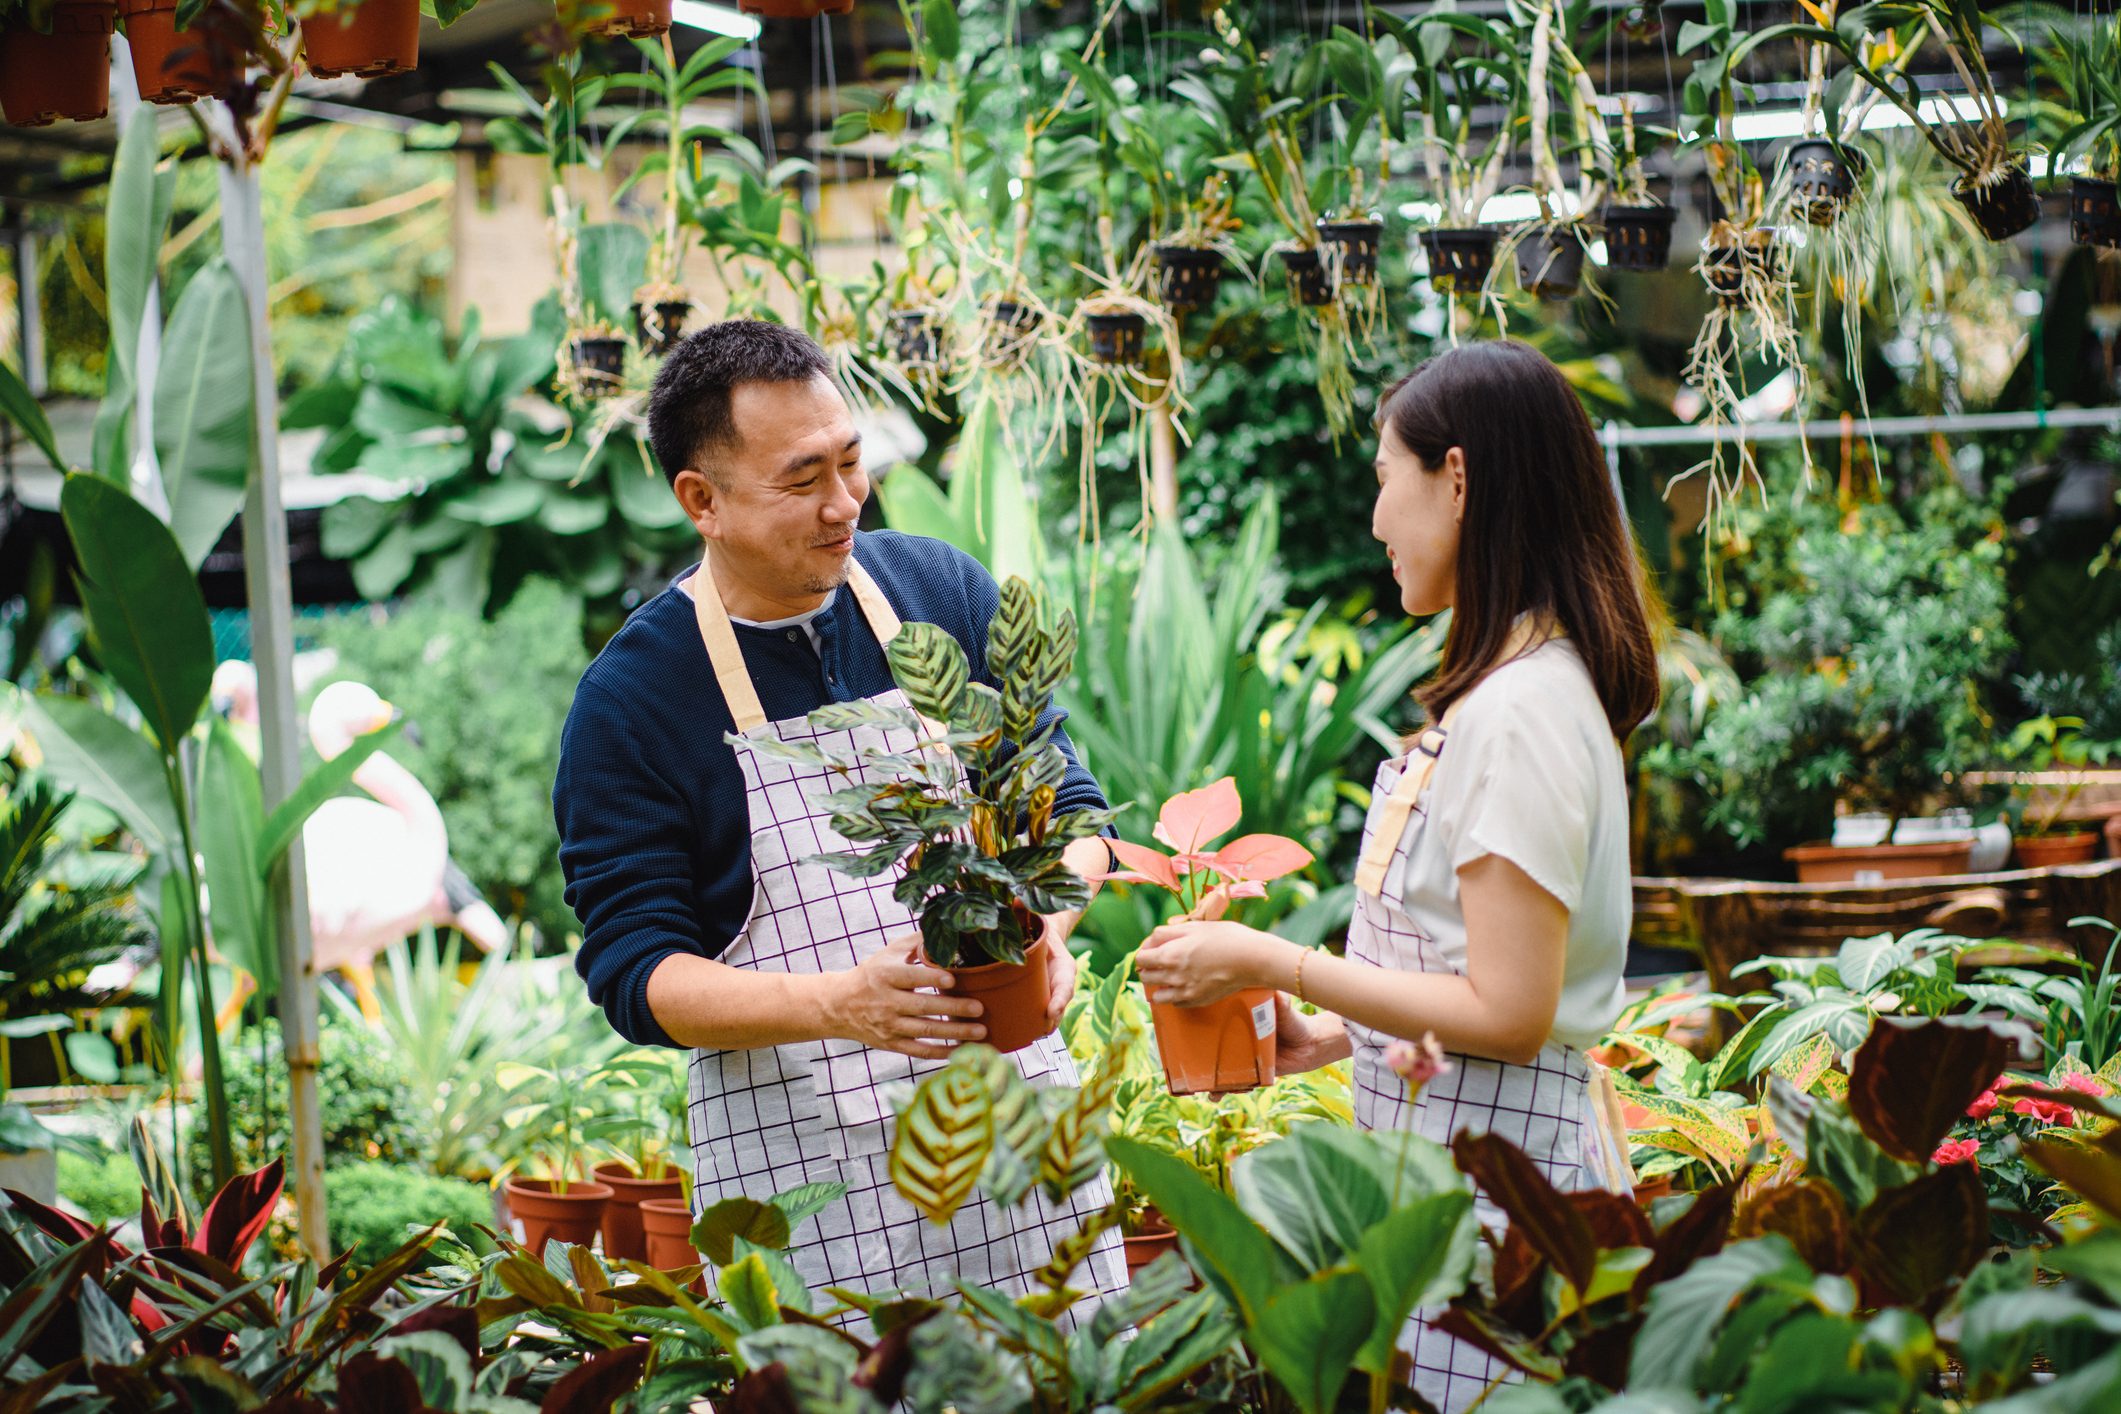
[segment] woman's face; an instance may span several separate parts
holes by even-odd
[[[1417,617],[1436,613],[1455,604],[1455,572],[1464,499],[1464,461],[1459,448],[1449,448],[1440,467],[1425,467],[1418,456],[1402,445],[1389,425],[1383,429],[1375,464],[1380,488],[1373,514],[1372,535],[1387,547],[1405,611]]]

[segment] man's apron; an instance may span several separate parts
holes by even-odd
[[[1352,1043],[1355,1122],[1361,1130],[1410,1130],[1446,1146],[1460,1131],[1495,1133],[1521,1148],[1556,1187],[1566,1192],[1599,1187],[1628,1191],[1626,1146],[1616,1147],[1595,1098],[1592,1064],[1578,1050],[1550,1039],[1530,1066],[1450,1053],[1451,1070],[1429,1081],[1417,1098],[1409,1102],[1406,1083],[1384,1060],[1394,1037],[1350,1021],[1345,1024]],[[1462,975],[1404,911],[1404,860],[1428,815],[1419,802],[1458,715],[1455,703],[1438,725],[1423,733],[1413,751],[1383,763],[1375,778],[1357,874],[1357,898],[1345,952],[1349,958],[1382,968]],[[1424,1323],[1442,1312],[1422,1309],[1411,1317],[1398,1345],[1414,1360],[1413,1387],[1443,1414],[1464,1410],[1511,1367]],[[1507,1217],[1477,1192],[1474,1211],[1485,1227],[1505,1230]]]
[[[897,1193],[887,1172],[893,1113],[884,1087],[913,1082],[943,1066],[841,1039],[743,1050],[695,1050],[690,1058],[689,1107],[696,1212],[734,1195],[763,1199],[810,1182],[843,1182],[849,1191],[797,1230],[789,1258],[812,1291],[839,1285],[866,1292],[949,1291],[952,1276],[1021,1296],[1060,1242],[1113,1199],[1102,1176],[1054,1205],[1039,1191],[1011,1210],[977,1196],[944,1227],[929,1222]],[[892,897],[899,870],[860,880],[808,861],[816,854],[848,849],[815,797],[844,785],[886,779],[867,771],[853,778],[739,751],[750,826],[754,895],[747,920],[718,961],[756,971],[812,974],[849,970],[894,938],[918,931],[914,915]],[[691,582],[702,639],[740,735],[903,753],[916,745],[913,734],[895,730],[816,731],[803,718],[767,723],[710,569],[703,563]],[[1011,1055],[1027,1081],[1073,1087],[1077,1070],[1058,1035],[1050,1035]],[[1095,1296],[1124,1290],[1125,1275],[1117,1233],[1107,1233],[1071,1284]],[[877,641],[888,644],[901,626],[889,603],[858,563],[848,582]],[[893,706],[911,706],[896,688],[871,700]],[[840,1324],[864,1326],[857,1313]]]

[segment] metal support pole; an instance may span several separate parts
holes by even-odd
[[[1690,446],[1713,443],[1778,442],[1819,439],[1839,440],[1846,435],[1881,437],[2107,427],[2121,427],[2121,406],[2094,408],[2068,408],[2015,412],[1875,418],[1837,419],[1720,426],[1712,429],[1698,426],[1609,427],[1604,438],[1610,457],[1616,457],[1619,447]]]
[[[268,812],[289,796],[301,776],[292,673],[293,642],[287,535],[278,453],[276,374],[269,331],[267,265],[259,174],[254,160],[225,154],[220,166],[222,248],[245,293],[251,346],[256,461],[248,485],[243,518],[245,571],[259,699],[263,801]],[[271,916],[278,942],[280,974],[279,1008],[290,1087],[292,1174],[302,1248],[319,1261],[329,1256],[320,1116],[316,1079],[318,1060],[318,1006],[303,843],[298,834],[269,884]]]

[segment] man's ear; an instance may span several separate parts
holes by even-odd
[[[688,518],[703,537],[711,540],[720,538],[719,514],[722,493],[704,473],[692,468],[679,470],[672,483],[672,490]]]

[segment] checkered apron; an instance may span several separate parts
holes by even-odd
[[[929,1222],[898,1194],[887,1173],[893,1118],[885,1087],[922,1078],[943,1066],[843,1039],[743,1050],[694,1050],[689,1067],[689,1115],[696,1212],[734,1195],[762,1198],[811,1182],[843,1182],[849,1191],[799,1230],[789,1259],[813,1291],[837,1285],[865,1292],[949,1290],[953,1276],[1021,1296],[1058,1243],[1113,1199],[1103,1177],[1055,1205],[1038,1192],[1013,1210],[979,1198],[966,1204],[946,1227]],[[851,969],[887,942],[917,930],[914,915],[891,896],[899,871],[857,880],[810,861],[813,855],[848,848],[814,797],[853,782],[829,772],[740,752],[750,824],[754,894],[747,922],[718,960],[728,965],[768,972],[813,974]],[[711,662],[740,734],[900,753],[915,745],[913,734],[894,730],[816,731],[803,718],[767,723],[711,574],[704,565],[693,581],[697,616]],[[1039,1085],[1077,1084],[1075,1065],[1058,1037],[1050,1034],[1012,1056],[1023,1076]],[[1119,1237],[1108,1232],[1075,1280],[1092,1298],[1125,1289]],[[900,630],[895,612],[858,563],[849,580],[870,629],[885,644]],[[895,689],[872,700],[895,706],[910,705]],[[839,1324],[866,1331],[866,1320],[848,1312]]]
[[[1352,1021],[1345,1023],[1353,1048],[1354,1114],[1359,1128],[1409,1130],[1446,1145],[1460,1131],[1493,1132],[1522,1148],[1557,1187],[1568,1192],[1612,1183],[1611,1150],[1597,1121],[1588,1060],[1569,1046],[1550,1040],[1529,1066],[1452,1053],[1450,1071],[1431,1080],[1411,1103],[1403,1079],[1386,1064],[1385,1050],[1396,1038]],[[1428,815],[1419,800],[1455,721],[1455,703],[1438,726],[1423,733],[1412,753],[1383,763],[1376,776],[1360,856],[1357,897],[1345,955],[1373,966],[1436,973],[1460,973],[1406,912],[1403,897],[1404,861]],[[1410,1319],[1399,1344],[1414,1361],[1414,1388],[1444,1414],[1466,1409],[1497,1377],[1522,1378],[1502,1362],[1425,1324],[1441,1310],[1421,1310]],[[1506,1229],[1506,1215],[1476,1192],[1475,1212],[1485,1227]]]

